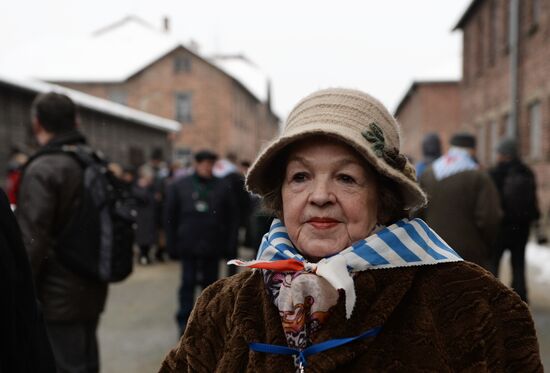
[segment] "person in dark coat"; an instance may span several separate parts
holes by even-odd
[[[223,181],[226,185],[227,193],[235,199],[235,213],[238,217],[238,223],[233,226],[235,230],[232,234],[234,241],[228,246],[228,250],[223,257],[230,261],[238,256],[239,238],[239,231],[241,228],[245,229],[249,218],[251,206],[251,196],[245,188],[245,178],[240,169],[236,166],[237,158],[234,154],[231,153],[227,155],[227,161],[231,163],[231,169],[228,174],[223,177]],[[236,267],[232,266],[228,269],[228,276],[234,275],[237,272]]]
[[[45,325],[35,295],[31,271],[20,230],[5,193],[0,188],[0,292],[2,296],[2,305],[0,309],[0,372],[21,373],[52,373],[56,371],[55,362],[46,332]]]
[[[23,239],[28,253],[38,297],[42,305],[48,333],[59,372],[81,372],[90,373],[99,371],[98,343],[96,333],[100,315],[104,308],[107,292],[107,284],[87,278],[62,264],[56,256],[57,240],[76,214],[83,199],[83,170],[75,158],[60,152],[32,156],[23,172],[17,206],[16,215],[22,231]],[[40,94],[33,102],[32,115],[34,135],[41,146],[39,153],[59,148],[64,145],[86,144],[86,140],[76,127],[76,107],[69,97],[55,93]]]
[[[490,174],[499,192],[500,199],[504,214],[502,219],[492,255],[491,271],[497,276],[500,261],[504,251],[509,250],[511,254],[512,272],[512,287],[526,303],[528,299],[525,275],[525,251],[531,224],[540,218],[540,214],[537,200],[535,176],[531,169],[519,159],[516,140],[511,139],[504,139],[497,145],[497,165],[490,170]]]
[[[139,178],[132,188],[132,195],[136,202],[136,228],[135,241],[138,246],[140,251],[139,258],[139,262],[144,265],[150,264],[150,248],[158,243],[158,221],[156,216],[158,212],[155,195],[156,191],[154,184],[154,172],[149,166],[145,165],[139,169]]]
[[[428,133],[424,138],[422,142],[422,151],[423,159],[416,164],[416,173],[418,179],[423,173],[435,160],[441,156],[441,141],[439,135],[436,133]]]
[[[417,212],[416,216],[422,218],[452,247],[465,259],[488,269],[490,264],[490,251],[495,239],[501,216],[500,204],[497,190],[489,175],[480,169],[474,158],[476,142],[474,136],[466,133],[458,133],[451,138],[449,151],[444,155],[436,160],[422,175],[419,180],[420,185],[428,196],[428,203],[426,207]]]
[[[176,316],[179,328],[182,333],[185,329],[189,315],[193,307],[195,286],[200,284],[204,288],[218,279],[218,263],[227,251],[230,244],[236,240],[233,236],[238,219],[235,206],[235,199],[229,194],[223,182],[219,179],[213,176],[213,167],[218,155],[208,150],[203,150],[195,154],[195,170],[193,174],[175,181],[168,187],[165,211],[168,250],[172,256],[180,257],[182,265],[182,276],[179,294],[179,309]]]
[[[153,175],[152,187],[154,191],[155,214],[156,230],[155,253],[155,259],[160,262],[165,260],[166,246],[165,231],[163,226],[164,222],[163,215],[164,215],[163,211],[165,203],[165,194],[167,182],[170,171],[166,163],[163,159],[162,149],[158,148],[152,152],[150,161],[148,164],[152,171]]]

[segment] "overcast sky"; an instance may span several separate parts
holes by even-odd
[[[170,17],[172,33],[185,43],[192,39],[199,44],[201,53],[244,53],[272,78],[274,109],[284,118],[299,99],[317,89],[334,86],[357,88],[368,92],[380,99],[393,111],[414,79],[458,79],[461,74],[461,33],[451,31],[471,0],[342,0],[336,1],[314,0],[279,0],[270,2],[259,0],[102,0],[86,1],[64,0],[19,0],[0,2],[0,58],[18,45],[40,36],[62,36],[72,34],[87,34],[131,14],[135,15],[160,28],[164,16]]]

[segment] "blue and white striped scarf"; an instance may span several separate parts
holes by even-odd
[[[380,230],[366,238],[355,242],[351,246],[332,256],[323,259],[316,263],[310,263],[300,254],[291,241],[285,226],[279,219],[274,219],[269,232],[264,235],[256,260],[248,262],[233,260],[228,264],[258,268],[269,268],[268,263],[280,261],[296,261],[303,264],[303,270],[314,273],[324,278],[336,289],[344,289],[346,296],[346,318],[350,317],[355,304],[356,297],[354,285],[351,273],[372,269],[381,269],[435,264],[462,261],[461,257],[451,248],[421,219],[403,219],[391,225]]]

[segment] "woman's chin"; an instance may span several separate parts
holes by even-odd
[[[335,242],[329,244],[327,243],[317,244],[319,245],[311,244],[303,245],[299,250],[309,261],[313,262],[317,262],[322,259],[328,257],[332,256],[340,252],[346,248],[346,246],[338,247],[343,245],[339,245]]]

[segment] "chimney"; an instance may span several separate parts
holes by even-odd
[[[170,18],[168,16],[164,16],[163,19],[163,30],[165,33],[169,33],[170,31]]]
[[[197,54],[199,54],[200,50],[200,45],[196,40],[192,39],[190,39],[188,44],[188,48],[193,52]]]

